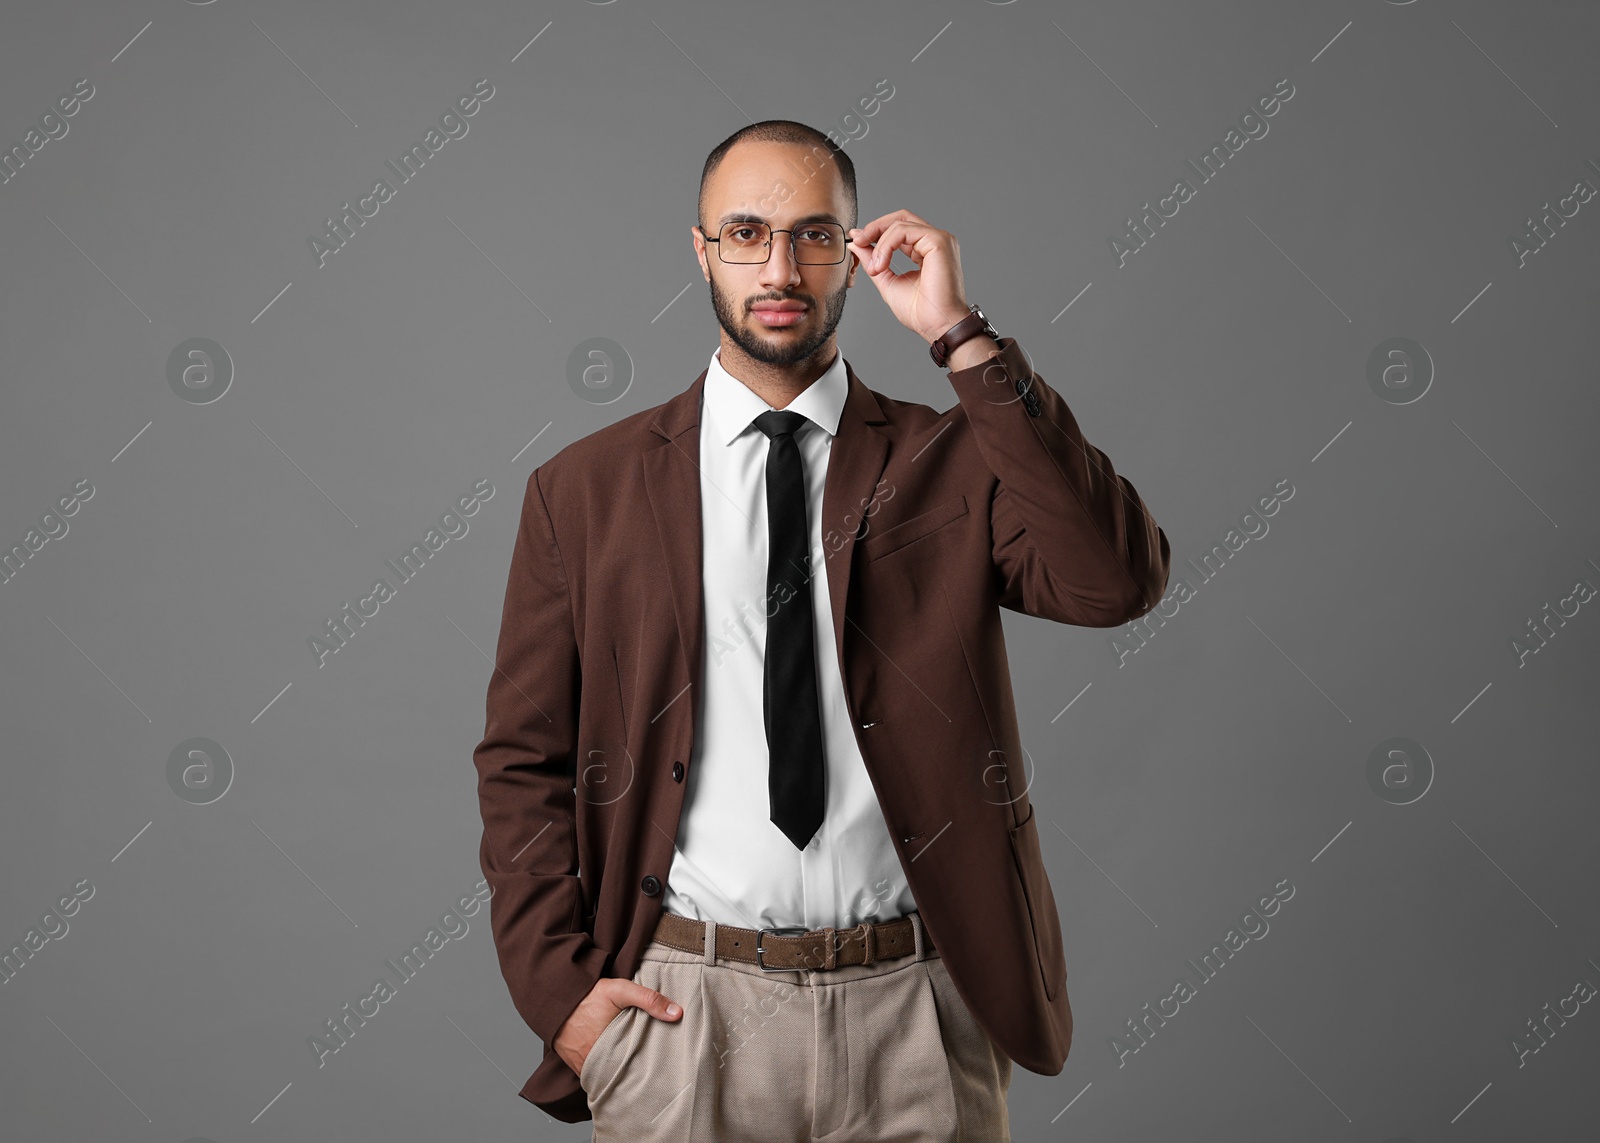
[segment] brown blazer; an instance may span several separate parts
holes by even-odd
[[[945,413],[874,392],[847,366],[849,391],[829,460],[823,509],[826,578],[843,681],[859,744],[927,931],[971,1012],[1011,1059],[1039,1075],[1061,1073],[1072,1030],[1062,934],[1029,800],[999,607],[1087,627],[1114,627],[1148,612],[1163,595],[1169,571],[1169,543],[1134,488],[1082,434],[1064,399],[1035,374],[1031,396],[1019,397],[1011,381],[1030,372],[1020,345],[1005,337],[1000,358],[947,374],[960,401]],[[633,977],[661,910],[694,741],[704,655],[698,443],[703,372],[686,391],[568,445],[528,477],[509,575],[483,739],[474,752],[484,829],[479,860],[491,888],[491,931],[513,1002],[546,1050],[520,1095],[563,1122],[591,1119],[577,1076],[549,1045],[568,1016],[601,976]]]

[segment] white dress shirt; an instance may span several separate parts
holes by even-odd
[[[699,428],[705,645],[700,719],[688,770],[685,800],[663,902],[666,912],[748,928],[791,926],[848,928],[864,921],[889,921],[916,908],[853,732],[837,655],[827,579],[831,567],[822,544],[822,504],[829,456],[849,387],[842,352],[825,372],[785,408],[808,418],[795,435],[805,475],[818,691],[825,755],[826,815],[809,844],[799,851],[770,819],[764,692],[768,539],[765,473],[769,440],[752,421],[772,407],[721,366],[720,347],[711,359],[703,389]]]

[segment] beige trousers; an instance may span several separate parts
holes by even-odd
[[[650,1143],[659,1139],[700,1143],[1009,1143],[1007,1096],[1013,1064],[972,1018],[914,912],[918,952],[892,960],[821,970],[763,971],[755,965],[649,944],[633,979],[681,1004],[685,1014],[676,1022],[660,1021],[638,1007],[624,1008],[602,1032],[583,1065],[580,1081],[588,1097],[597,1143]]]

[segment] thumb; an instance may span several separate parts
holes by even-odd
[[[676,1020],[682,1015],[682,1008],[660,993],[630,980],[620,996],[614,998],[613,1002],[623,1006],[634,1006],[644,1009],[657,1019]]]

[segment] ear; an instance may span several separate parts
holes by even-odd
[[[692,240],[696,255],[701,267],[704,278],[708,283],[711,278],[708,263],[708,243],[704,240],[704,236],[698,225],[694,224],[691,228]]]

